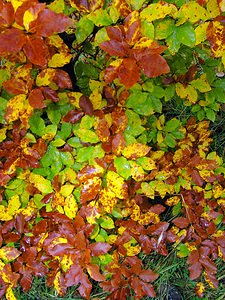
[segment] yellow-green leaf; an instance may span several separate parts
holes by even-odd
[[[123,156],[127,157],[126,158],[134,160],[140,157],[142,157],[146,155],[149,151],[152,148],[144,144],[138,143],[134,143],[125,147],[122,152]]]
[[[34,186],[36,188],[41,192],[45,194],[47,194],[53,192],[52,186],[50,181],[46,179],[42,176],[38,174],[30,173],[29,178],[30,184],[31,182]]]
[[[142,11],[140,14],[141,19],[146,19],[150,22],[151,22],[158,19],[162,19],[168,15],[174,15],[177,11],[177,9],[175,5],[171,4],[161,1],[160,3],[155,3],[148,5],[148,7],[142,10]]]

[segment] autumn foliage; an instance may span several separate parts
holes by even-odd
[[[55,288],[60,297],[65,295],[69,287],[76,286],[81,298],[90,299],[93,285],[99,282],[108,299],[140,299],[146,296],[155,297],[154,282],[159,276],[157,270],[146,268],[139,255],[157,253],[165,257],[174,250],[178,257],[186,257],[190,278],[196,281],[196,295],[203,298],[205,286],[218,288],[216,259],[220,258],[225,261],[225,170],[221,156],[209,151],[211,141],[209,127],[224,104],[225,33],[224,0],[187,1],[103,0],[84,1],[72,0],[45,1],[8,1],[0,0],[0,203],[0,298],[15,299],[13,289],[20,285],[25,292],[29,292],[34,277],[46,276],[47,285]],[[193,118],[182,120],[175,117],[169,118],[164,112],[172,100],[189,107]]]

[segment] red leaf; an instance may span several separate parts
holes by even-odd
[[[91,250],[92,256],[97,256],[105,254],[111,249],[111,246],[109,244],[102,242],[97,242],[92,244],[91,244],[87,247]]]
[[[160,235],[164,230],[164,232],[168,229],[169,225],[169,223],[165,222],[160,222],[160,223],[153,225],[149,226],[148,229],[148,233],[154,235]]]
[[[73,20],[61,13],[56,13],[53,11],[48,9],[44,9],[44,10],[40,12],[37,19],[30,24],[30,29],[33,31],[32,27],[36,29],[36,34],[37,34],[44,37],[48,37],[52,35],[53,33],[57,33],[62,32],[66,30],[69,25],[70,27],[73,23]]]
[[[122,40],[120,41],[116,40],[112,40],[111,38],[111,40],[103,42],[100,45],[101,49],[108,53],[108,54],[112,56],[116,56],[123,57],[128,55],[129,48],[130,48],[128,44],[124,41]]]
[[[204,181],[199,174],[200,173],[196,170],[193,170],[191,176],[194,183],[199,186],[202,187],[204,183]]]
[[[143,291],[142,287],[144,283],[144,282],[139,279],[139,278],[135,276],[136,277],[132,277],[131,280],[131,286],[135,293],[139,300],[141,298],[146,294]]]
[[[206,270],[208,272],[212,274],[214,273],[214,275],[217,271],[217,268],[214,262],[207,256],[208,257],[200,258],[199,261]]]
[[[91,278],[98,282],[100,282],[105,280],[105,276],[100,273],[99,270],[99,266],[95,264],[96,265],[89,265],[87,266],[87,270]]]
[[[119,41],[120,42],[124,39],[124,35],[122,33],[121,29],[117,27],[109,26],[110,27],[106,27],[106,29],[108,36],[110,39],[111,40]]]
[[[170,72],[170,69],[165,59],[161,56],[157,54],[153,54],[155,55],[147,55],[143,57],[139,63],[144,74],[149,77],[151,78],[159,76],[166,73]]]
[[[47,65],[48,58],[49,54],[47,46],[46,46],[42,37],[32,35],[28,35],[27,38],[26,43],[23,48],[25,54],[31,63],[32,63],[41,67],[46,67]]]
[[[159,275],[150,270],[142,270],[139,275],[139,276],[143,281],[147,282],[151,282],[155,281],[158,277]]]
[[[69,270],[66,271],[65,278],[65,283],[66,287],[69,287],[74,285],[78,285],[80,281],[80,276],[83,272],[81,266],[78,264],[72,264]]]
[[[179,217],[175,219],[174,218],[173,222],[176,226],[182,229],[187,227],[190,223],[190,222],[187,218],[183,217]]]
[[[26,43],[26,39],[25,35],[23,31],[16,28],[12,28],[8,29],[4,30],[6,31],[1,32],[0,37],[0,54],[3,55],[10,54],[14,54],[20,51],[25,43]]]
[[[70,77],[67,72],[63,71],[64,70],[57,69],[55,73],[55,75],[53,79],[53,80],[60,89],[72,89],[72,83]]]
[[[90,299],[90,295],[92,287],[92,285],[89,280],[87,275],[83,273],[80,276],[80,285],[78,289],[78,290],[80,294],[80,295],[86,299]]]
[[[197,279],[201,274],[202,270],[202,265],[198,262],[196,263],[195,263],[191,265],[190,265],[189,269],[190,275],[190,279],[193,280]]]
[[[74,109],[70,111],[63,117],[63,121],[66,122],[68,122],[73,124],[77,122],[84,116],[84,112],[76,110],[77,109]]]
[[[0,23],[1,27],[8,25],[11,25],[13,23],[14,19],[14,9],[11,3],[2,3],[2,7],[0,7]]]
[[[32,283],[32,277],[31,273],[27,272],[24,275],[23,273],[21,280],[19,282],[21,286],[26,293],[28,293],[29,289],[30,290]]]
[[[159,204],[157,204],[152,206],[151,205],[150,211],[154,213],[159,214],[165,211],[166,209],[163,205]]]
[[[28,97],[29,104],[33,107],[37,109],[42,109],[42,108],[46,107],[46,105],[43,100],[44,100],[44,97],[42,93],[41,89],[37,88],[35,89],[33,89],[30,93]]]
[[[49,87],[41,87],[41,90],[43,94],[45,99],[48,100],[52,100],[54,102],[58,102],[60,100],[57,94],[57,92]]]
[[[144,285],[143,283],[143,288],[142,286],[144,293],[145,291],[145,295],[147,295],[147,296],[155,298],[156,296],[154,289],[154,287],[150,284],[145,283]]]
[[[16,95],[21,94],[26,94],[27,92],[27,83],[20,79],[17,79],[14,77],[4,82],[3,85],[4,88],[8,93]]]
[[[80,98],[79,103],[80,108],[83,110],[86,115],[92,116],[93,114],[94,108],[93,110],[93,105],[88,97],[84,95],[83,94]]]

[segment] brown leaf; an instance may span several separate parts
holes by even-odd
[[[60,89],[72,89],[72,84],[69,74],[63,70],[57,69],[56,70],[55,75],[53,79],[53,80]]]
[[[26,272],[26,273],[22,275],[22,277],[19,282],[21,286],[26,293],[28,293],[29,289],[30,290],[32,283],[32,274],[28,272]]]
[[[3,3],[1,4],[0,5],[0,25],[1,27],[5,27],[7,24],[7,27],[13,23],[14,19],[14,9],[11,3]]]
[[[30,30],[32,31],[36,30],[36,34],[44,37],[48,37],[52,35],[54,33],[64,32],[67,28],[68,27],[72,25],[73,23],[72,19],[61,13],[56,13],[53,11],[48,9],[44,9],[44,10],[40,12],[37,19],[30,24]]]
[[[60,100],[58,95],[57,92],[49,87],[41,87],[41,90],[43,94],[45,99],[48,100],[52,100],[54,102],[58,102]]]
[[[143,57],[139,63],[144,74],[149,77],[152,78],[171,72],[166,60],[161,56],[157,54],[153,54],[155,55],[147,55]]]
[[[142,286],[144,293],[145,291],[145,295],[147,295],[147,296],[155,298],[156,296],[153,285],[149,284],[150,283],[147,283],[143,284],[143,288]]]
[[[124,84],[127,89],[131,88],[134,84],[138,82],[140,78],[140,69],[136,62],[133,58],[124,58],[122,63],[118,68],[116,74],[117,72],[117,77],[119,78],[121,83]]]
[[[66,122],[68,122],[73,124],[77,122],[84,116],[84,112],[74,109],[70,111],[63,117],[63,121]]]
[[[94,177],[101,175],[104,171],[101,167],[98,168],[97,166],[87,165],[78,172],[77,177],[81,183],[82,183]]]
[[[86,267],[89,274],[91,278],[98,282],[104,281],[105,280],[105,276],[99,272],[99,266],[95,264],[90,264]]]
[[[195,280],[196,279],[201,275],[202,269],[202,265],[198,262],[195,263],[189,266],[190,278],[191,280]]]
[[[26,94],[27,92],[27,86],[26,82],[21,79],[18,79],[14,77],[12,77],[12,78],[4,82],[3,85],[4,88],[8,93],[16,95],[21,94]]]
[[[44,101],[43,102],[44,98],[44,97],[42,92],[40,88],[37,88],[33,89],[30,93],[28,97],[29,104],[33,107],[37,109],[41,109],[45,107],[46,107],[46,105]]]
[[[90,244],[88,247],[91,251],[92,256],[97,256],[105,254],[111,249],[111,247],[108,243],[102,242],[95,242],[97,243]]]
[[[26,37],[23,31],[16,28],[12,28],[4,30],[0,34],[0,53],[1,55],[12,54],[19,52],[22,48],[23,46],[26,42]]]
[[[38,36],[31,35],[27,36],[26,42],[23,48],[25,54],[28,59],[32,64],[42,67],[46,67],[49,55],[48,49],[44,42],[43,38],[39,36]]]
[[[113,136],[112,143],[112,152],[117,155],[120,155],[126,144],[125,138],[123,132],[121,132],[117,133],[117,134]]]
[[[188,226],[190,223],[190,222],[187,218],[183,217],[177,217],[177,218],[173,220],[173,223],[178,227],[182,229],[188,227]]]
[[[92,287],[92,285],[89,280],[87,275],[83,273],[81,273],[80,276],[80,285],[78,289],[78,290],[80,294],[80,295],[86,299],[90,299],[90,295]]]
[[[84,203],[91,200],[95,198],[100,191],[101,185],[101,179],[98,177],[94,177],[89,179],[88,179],[84,184],[81,191],[80,199],[81,203]]]
[[[191,174],[192,179],[195,184],[201,187],[203,186],[204,182],[204,181],[201,176],[200,176],[198,171],[197,170],[193,170],[193,172]]]
[[[159,274],[157,274],[151,270],[149,269],[147,270],[142,270],[138,275],[143,281],[148,282],[152,282],[156,280],[159,276]]]
[[[110,55],[112,56],[116,56],[123,57],[127,55],[129,50],[129,46],[125,41],[121,40],[122,41],[114,40],[111,40],[103,42],[100,44],[100,48],[106,52]]]
[[[93,105],[89,98],[87,96],[83,95],[82,95],[79,100],[79,105],[82,110],[83,110],[86,115],[93,116],[94,108],[93,110]]]

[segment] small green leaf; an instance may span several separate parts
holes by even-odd
[[[168,133],[165,135],[165,139],[164,140],[166,145],[172,148],[174,148],[176,145],[176,141],[173,136],[172,134]]]
[[[177,204],[173,206],[172,211],[173,216],[175,216],[179,214],[181,210],[181,202],[178,202]]]
[[[114,160],[114,164],[116,168],[118,174],[127,180],[131,175],[131,167],[128,160],[124,157],[116,157]]]
[[[72,166],[74,164],[74,160],[73,155],[69,152],[60,152],[60,155],[61,161],[64,165],[68,166]]]
[[[166,123],[165,128],[164,126],[164,131],[168,132],[172,132],[176,130],[180,125],[180,121],[178,119],[174,118],[172,119],[167,122]]]
[[[152,22],[148,22],[147,20],[142,20],[141,25],[141,30],[140,30],[143,36],[147,37],[148,38],[153,40],[154,38],[154,24],[153,26]]]
[[[190,251],[185,244],[182,243],[178,245],[177,248],[178,252],[177,250],[177,256],[181,258],[187,257],[189,255]]]
[[[59,124],[59,123],[61,119],[61,113],[58,106],[56,104],[52,103],[48,105],[47,112],[48,117],[50,121],[54,124]]]
[[[205,110],[206,116],[210,121],[214,122],[216,117],[216,116],[215,112],[211,109],[207,107],[205,107],[204,110]]]
[[[34,113],[29,119],[29,123],[31,127],[30,128],[33,133],[39,136],[43,136],[45,133],[45,124],[44,120],[40,117],[40,113],[38,112]]]
[[[148,93],[137,91],[133,92],[128,98],[126,102],[126,107],[131,108],[137,113],[141,115],[148,116],[154,113],[154,110],[152,106],[152,102],[150,98],[148,97],[149,95]],[[137,100],[138,98],[138,102]]]
[[[92,33],[92,32],[94,28],[94,24],[85,14],[76,24],[75,37],[76,35],[77,43],[80,44]]]
[[[111,229],[115,228],[114,222],[113,219],[108,216],[105,216],[101,217],[98,221],[98,222],[102,228],[107,229]]]

